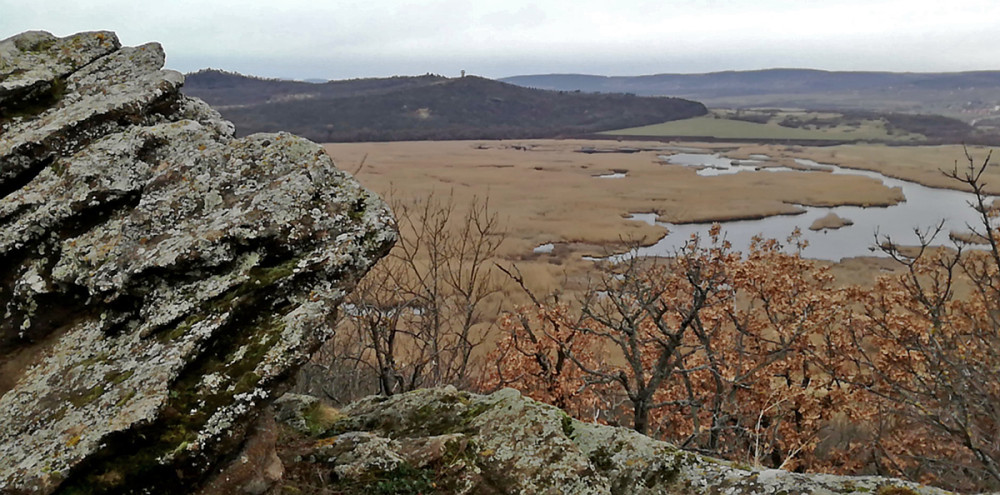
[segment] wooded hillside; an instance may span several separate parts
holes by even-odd
[[[650,124],[704,115],[708,111],[702,103],[669,97],[641,97],[625,94],[592,94],[531,89],[473,76],[451,79],[431,75],[327,82],[322,84],[262,79],[214,71],[202,71],[187,76],[184,93],[203,99],[236,124],[238,135],[284,130],[321,142],[447,139],[486,139],[558,137]]]

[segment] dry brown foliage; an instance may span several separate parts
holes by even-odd
[[[829,270],[782,251],[779,242],[757,241],[745,258],[731,249],[716,227],[706,245],[696,237],[670,261],[650,265],[635,258],[604,266],[605,276],[574,312],[565,305],[536,304],[504,319],[505,336],[497,345],[486,386],[516,386],[535,398],[568,407],[580,416],[628,423],[637,430],[671,440],[686,448],[734,458],[758,465],[794,468],[806,460],[812,463],[825,428],[847,402],[848,392],[811,361],[822,349],[820,335],[845,313],[840,290],[834,288]]]
[[[745,255],[732,251],[716,227],[708,240],[694,237],[673,259],[652,264],[629,258],[602,267],[603,277],[577,306],[543,300],[530,293],[533,304],[506,316],[484,387],[515,386],[534,398],[556,404],[582,419],[627,423],[637,430],[674,441],[683,447],[761,466],[854,473],[867,472],[900,476],[962,490],[996,489],[1000,482],[1000,237],[982,179],[990,157],[979,164],[967,154],[968,168],[947,173],[975,193],[982,223],[977,233],[990,242],[985,250],[970,250],[960,244],[953,250],[929,249],[930,240],[937,232],[921,233],[917,248],[904,250],[891,239],[880,239],[882,248],[906,269],[878,279],[874,287],[836,287],[829,270],[798,257],[794,235],[786,247],[773,240],[758,240]],[[522,277],[511,274],[524,287]]]

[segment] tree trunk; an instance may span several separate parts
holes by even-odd
[[[646,399],[640,399],[636,400],[633,400],[634,420],[633,430],[646,435],[648,430],[649,412]]]

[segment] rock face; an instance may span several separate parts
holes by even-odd
[[[309,409],[309,401],[295,400],[304,413],[289,422],[285,432],[298,431],[279,445],[278,454],[287,470],[274,493],[332,493],[351,494],[392,493],[531,494],[796,494],[941,495],[949,492],[889,478],[801,474],[771,469],[754,469],[683,451],[625,428],[596,425],[573,420],[559,409],[521,397],[517,390],[505,389],[491,395],[475,395],[446,388],[421,390],[389,398],[371,397],[350,405],[323,428],[317,429],[324,415]],[[302,438],[302,423],[319,433]]]
[[[235,140],[233,126],[202,102],[181,96],[182,75],[161,69],[165,58],[159,44],[122,48],[112,32],[90,32],[59,39],[42,32],[30,32],[0,41],[0,313],[0,493],[187,493],[238,448],[262,406],[284,390],[287,379],[332,332],[329,324],[342,297],[395,240],[386,205],[336,168],[318,145],[288,134],[255,135]]]

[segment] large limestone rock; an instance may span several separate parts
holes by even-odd
[[[331,333],[330,322],[342,297],[395,240],[383,202],[335,167],[319,146],[286,133],[233,138],[233,126],[202,102],[181,96],[182,75],[161,69],[165,58],[159,44],[122,48],[112,32],[90,32],[59,39],[42,32],[28,32],[0,42],[0,442],[0,493],[102,492],[187,493],[237,450],[262,406],[284,390],[287,379]]]
[[[388,398],[374,396],[354,403],[335,414],[321,414],[313,403],[298,399],[300,415],[278,415],[289,425],[277,452],[286,470],[275,493],[331,493],[354,494],[385,493],[512,494],[641,494],[784,494],[942,495],[949,492],[895,479],[794,473],[772,469],[756,469],[686,452],[626,428],[597,425],[573,420],[559,409],[525,398],[510,388],[488,395],[476,395],[445,388],[421,390]],[[322,432],[303,436],[309,430]]]

